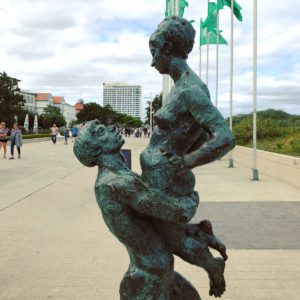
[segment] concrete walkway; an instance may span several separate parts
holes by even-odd
[[[8,160],[0,159],[0,299],[96,299],[110,300],[119,299],[118,290],[120,281],[127,268],[129,260],[125,249],[110,233],[103,222],[100,212],[95,200],[93,188],[97,170],[82,167],[72,154],[72,143],[66,146],[60,140],[56,145],[46,142],[27,144],[23,147],[22,159]],[[250,180],[251,170],[238,166],[233,169],[226,168],[227,161],[218,161],[207,166],[195,169],[197,188],[201,196],[201,203],[195,219],[210,218],[215,226],[215,231],[229,247],[229,258],[226,270],[227,290],[223,299],[300,299],[300,258],[299,243],[300,189],[279,182],[260,173],[261,181],[255,183]],[[175,268],[184,275],[196,286],[204,300],[208,299],[208,280],[204,271],[177,259]],[[138,155],[147,144],[148,139],[128,138],[124,148],[132,149],[134,170],[139,171]]]

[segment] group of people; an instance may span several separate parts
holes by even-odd
[[[72,137],[76,138],[76,137],[78,133],[78,128],[76,127],[74,127],[70,130],[67,126],[64,131],[64,140],[65,140],[64,144],[67,145],[68,143],[68,139],[70,136],[70,132],[72,132]],[[53,144],[56,144],[57,138],[60,135],[59,130],[59,129],[56,124],[52,124],[54,125],[51,127],[50,126],[51,133],[51,137]]]
[[[3,147],[3,157],[5,160],[7,151],[7,144],[9,140],[10,142],[10,151],[11,155],[9,159],[14,159],[14,150],[15,146],[17,148],[18,156],[19,160],[21,157],[22,137],[22,132],[17,123],[15,122],[11,130],[10,129],[6,127],[6,123],[5,122],[1,122],[0,131],[0,152]]]
[[[141,138],[142,136],[146,137],[150,137],[151,130],[149,129],[151,128],[144,127],[142,128],[135,128],[137,129],[131,128],[124,128],[122,132],[122,135],[123,133],[125,137],[130,137],[132,134],[134,137],[138,137]]]
[[[0,127],[0,153],[2,148],[3,150],[3,158],[6,159],[7,157],[7,145],[9,141],[10,143],[10,151],[11,157],[10,155],[9,159],[14,159],[14,151],[16,146],[19,160],[21,158],[22,136],[22,131],[17,122],[14,123],[12,128],[10,129],[6,127],[6,123],[5,122],[1,122]],[[78,127],[74,127],[70,130],[67,126],[64,131],[64,135],[65,145],[69,144],[68,143],[68,139],[70,136],[70,132],[72,132],[72,137],[76,138],[76,137],[78,133]],[[59,134],[59,128],[55,125],[57,124],[52,124],[54,125],[50,128],[51,132],[51,137],[53,144],[56,144],[57,138]]]

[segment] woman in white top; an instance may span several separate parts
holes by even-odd
[[[50,128],[51,132],[51,138],[53,142],[53,144],[57,144],[56,143],[58,132],[58,128],[55,123],[54,125],[53,123],[53,127]]]

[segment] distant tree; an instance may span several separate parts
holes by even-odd
[[[155,96],[152,102],[152,111],[154,115],[162,106],[162,93],[159,93],[161,94]],[[150,101],[147,102],[146,113],[146,117],[145,124],[150,124]]]
[[[76,120],[71,120],[69,124],[70,127],[73,127],[77,125],[78,121]]]
[[[18,122],[21,127],[23,126],[25,121],[26,115],[28,115],[29,126],[29,130],[32,130],[34,125],[34,121],[35,115],[33,112],[29,111],[27,109],[23,111],[22,111],[16,115],[18,119]]]
[[[277,126],[282,127],[299,127],[300,125],[300,116],[298,115],[293,115],[281,110],[269,109],[266,110],[257,112],[257,116],[258,120],[270,119],[276,122]],[[238,114],[240,115],[233,116],[233,125],[237,124],[248,118],[252,119],[252,114]]]
[[[101,107],[99,104],[92,102],[91,103],[87,103],[85,104],[83,109],[77,114],[77,117],[78,123],[82,123],[96,119],[100,119],[101,113]]]
[[[48,128],[54,124],[54,123],[59,127],[61,127],[66,125],[66,121],[65,118],[61,112],[60,108],[54,106],[48,105],[44,110],[42,116],[43,124],[42,122],[42,127],[44,128]]]
[[[16,116],[20,122],[25,112],[25,101],[22,95],[18,93],[20,90],[18,86],[18,80],[14,78],[10,77],[4,72],[0,72],[0,122],[5,121],[8,127],[12,127]]]
[[[251,118],[247,117],[248,118],[243,118],[239,123],[233,126],[233,132],[238,143],[241,144],[245,144],[251,142],[253,135],[253,126],[252,122],[253,122]],[[259,139],[263,139],[280,136],[281,132],[275,121],[271,119],[258,119],[257,122],[257,138]]]
[[[35,114],[33,112],[29,111],[28,110],[29,125],[29,129],[33,129],[34,125]]]
[[[143,123],[139,118],[135,118],[129,115],[119,113],[114,110],[108,105],[103,107],[96,103],[91,103],[85,104],[83,109],[77,114],[78,123],[82,123],[96,119],[97,119],[104,125],[108,125],[113,124],[117,125],[121,127],[141,127]]]

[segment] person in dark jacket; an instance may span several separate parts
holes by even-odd
[[[64,134],[65,143],[63,144],[67,145],[68,143],[68,139],[70,135],[69,133],[70,133],[69,129],[70,128],[66,127]]]
[[[21,149],[20,151],[22,144],[22,133],[20,129],[18,127],[17,123],[14,123],[13,126],[13,128],[11,132],[10,143],[11,141],[11,155],[10,159],[14,159],[14,147],[16,146],[18,153],[18,157],[20,160],[21,156]]]

